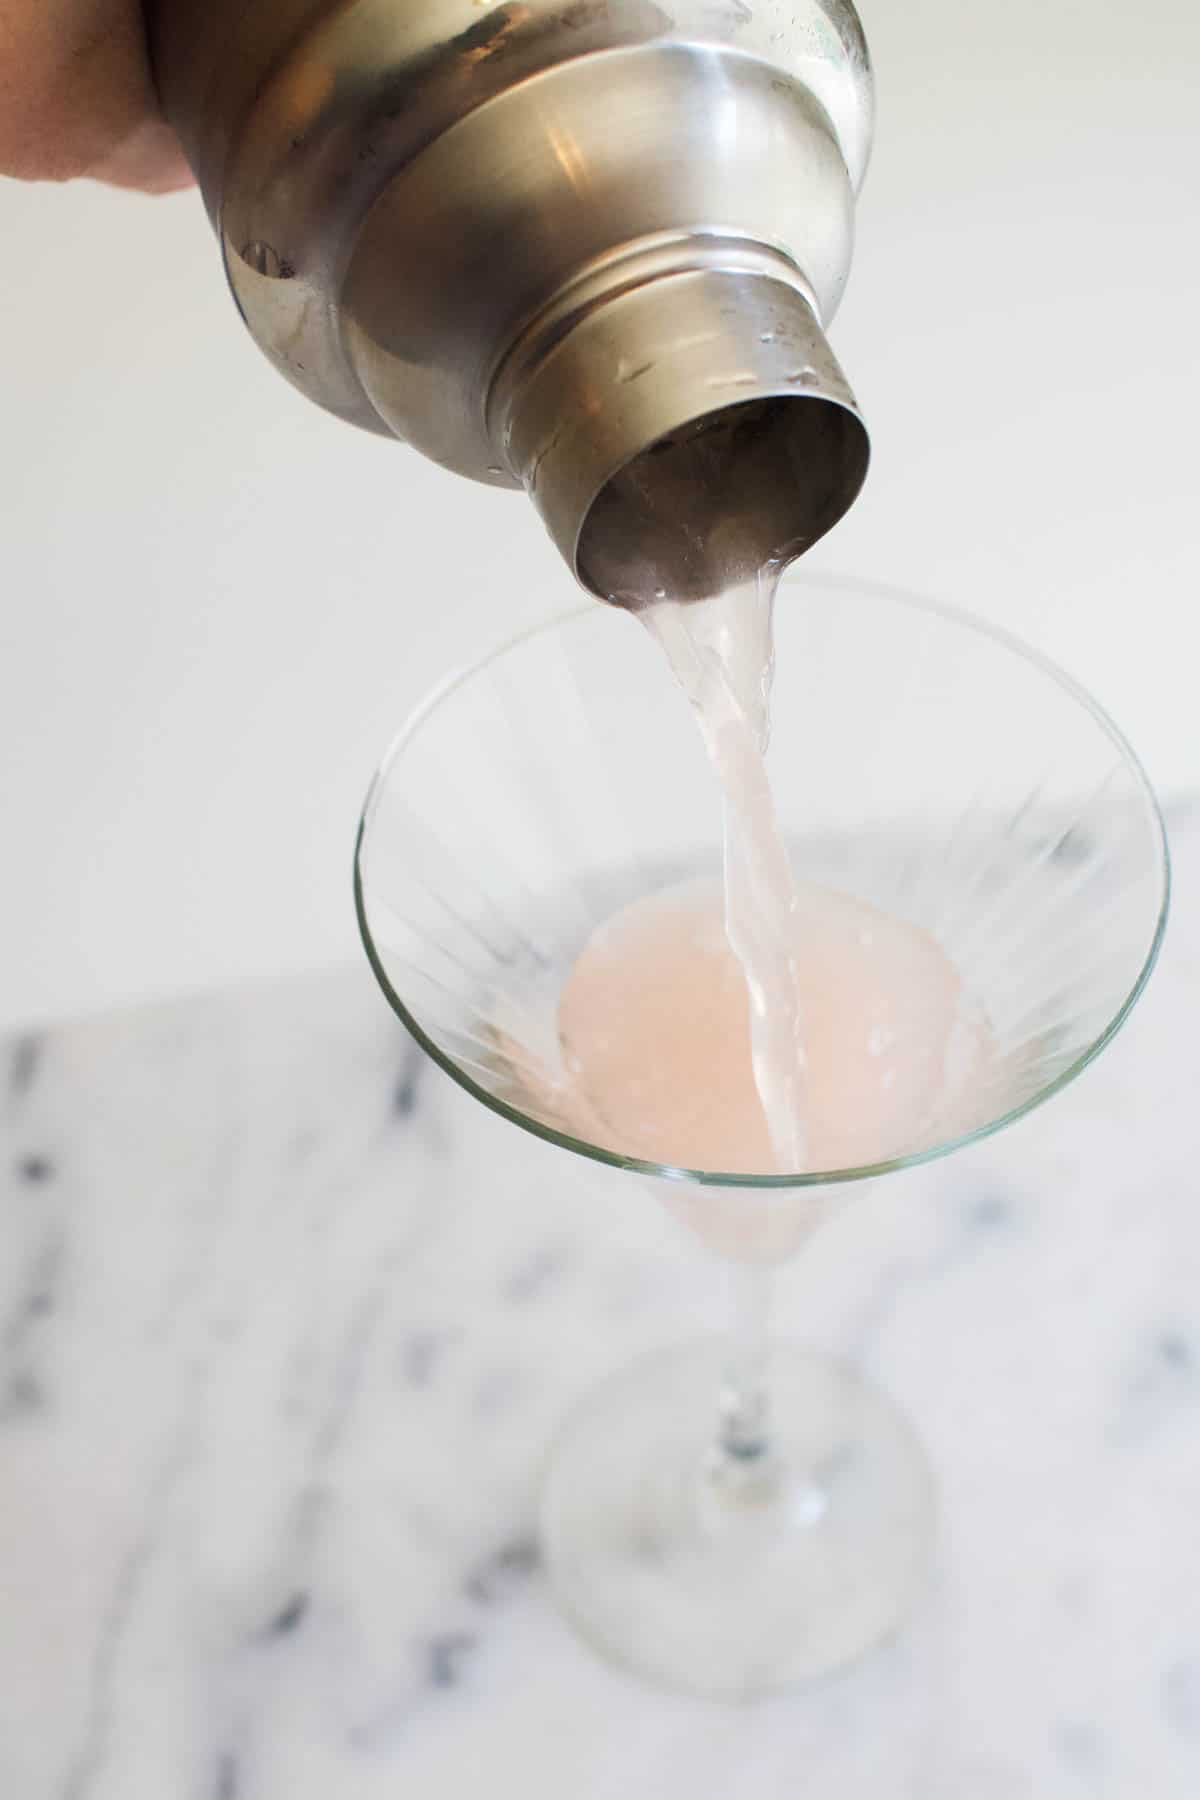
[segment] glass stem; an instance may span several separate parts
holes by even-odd
[[[719,1401],[717,1450],[720,1461],[728,1467],[761,1470],[770,1460],[770,1424],[767,1385],[767,1356],[773,1272],[770,1266],[736,1263],[729,1270],[732,1307],[731,1331]]]

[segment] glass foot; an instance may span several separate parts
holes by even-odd
[[[554,1449],[543,1493],[542,1537],[549,1570],[563,1607],[587,1639],[625,1667],[676,1689],[717,1697],[743,1698],[805,1684],[842,1667],[892,1634],[905,1616],[928,1562],[934,1519],[933,1483],[921,1449],[900,1413],[847,1368],[785,1343],[771,1347],[768,1371],[773,1449],[768,1459],[739,1462],[713,1453],[715,1399],[723,1373],[723,1345],[706,1342],[646,1357],[604,1384],[570,1417]]]

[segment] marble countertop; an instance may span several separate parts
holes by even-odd
[[[490,1791],[564,1800],[765,1800],[801,1794],[831,1800],[1194,1800],[1200,1793],[1200,1208],[1195,1160],[1200,979],[1200,811],[1175,817],[1176,908],[1159,973],[1124,1035],[1074,1089],[1010,1132],[944,1163],[883,1182],[836,1217],[781,1282],[780,1326],[856,1358],[916,1420],[940,1479],[943,1523],[936,1579],[905,1636],[846,1675],[801,1695],[738,1707],[674,1698],[635,1684],[579,1644],[551,1605],[532,1532],[538,1467],[557,1420],[590,1384],[639,1350],[721,1322],[722,1275],[634,1181],[578,1162],[491,1117],[419,1056],[382,1004],[365,968],[126,1014],[10,1041],[0,1052],[0,1793],[4,1800],[434,1800]]]

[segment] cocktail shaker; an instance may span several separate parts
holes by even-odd
[[[473,480],[527,490],[561,553],[586,587],[606,598],[644,589],[648,570],[666,589],[698,595],[769,559],[788,561],[826,531],[853,501],[866,471],[868,437],[825,334],[849,273],[855,202],[872,139],[872,81],[861,26],[848,0],[234,0],[147,0],[153,60],[164,108],[184,143],[222,246],[229,282],[248,329],[279,370],[314,401],[345,419],[400,439]]]

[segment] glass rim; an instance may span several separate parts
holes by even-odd
[[[377,952],[366,914],[361,857],[376,800],[394,765],[434,711],[458,689],[533,638],[549,634],[596,613],[596,599],[556,612],[513,635],[477,661],[453,669],[415,705],[388,747],[369,785],[356,834],[353,883],[356,917],[367,960],[388,1003],[420,1048],[460,1087],[494,1113],[548,1143],[599,1164],[642,1176],[703,1186],[766,1192],[833,1186],[866,1181],[933,1162],[986,1139],[1026,1117],[1068,1087],[1113,1041],[1142,995],[1160,954],[1169,914],[1172,876],[1169,845],[1162,811],[1142,761],[1123,732],[1091,693],[1059,664],[1004,628],[974,617],[961,608],[877,580],[812,571],[812,584],[892,602],[939,619],[993,642],[1041,672],[1085,710],[1113,744],[1136,779],[1158,839],[1161,889],[1154,929],[1136,978],[1106,1026],[1066,1068],[1020,1103],[979,1126],[916,1151],[867,1164],[830,1170],[764,1174],[704,1170],[658,1163],[628,1155],[558,1129],[489,1091],[433,1040],[394,987]],[[801,571],[787,572],[783,580],[802,579]]]

